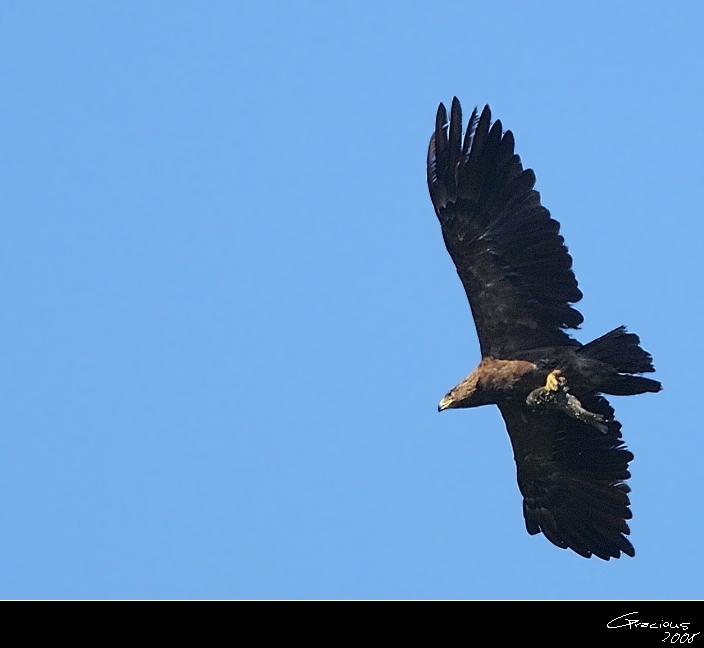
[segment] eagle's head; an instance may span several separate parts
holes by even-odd
[[[452,389],[443,397],[438,406],[438,411],[442,411],[450,408],[470,408],[488,404],[482,391],[477,370],[474,370],[471,374]]]

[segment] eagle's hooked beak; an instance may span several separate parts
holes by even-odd
[[[450,407],[453,402],[453,399],[449,396],[445,396],[440,402],[438,406],[438,412],[440,412]]]

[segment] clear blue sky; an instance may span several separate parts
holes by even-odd
[[[704,202],[704,5],[696,2],[561,3],[355,2],[3,2],[0,8],[0,435],[0,597],[703,598],[702,361]],[[496,408],[437,413],[437,402],[480,359],[477,338],[463,291],[443,244],[427,191],[424,161],[438,103],[457,95],[468,110],[485,102],[513,133],[525,164],[535,169],[544,203],[561,223],[582,290],[583,342],[625,323],[653,355],[664,392],[614,400],[627,444],[637,457],[632,465],[634,559],[586,560],[525,532],[509,439]]]

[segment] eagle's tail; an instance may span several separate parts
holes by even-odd
[[[650,354],[641,348],[639,338],[636,334],[627,332],[625,327],[621,326],[585,345],[580,349],[580,353],[590,358],[596,359],[609,365],[618,372],[601,390],[604,393],[615,395],[633,395],[648,392],[659,392],[662,388],[661,383],[655,380],[631,374],[636,374],[655,371]]]

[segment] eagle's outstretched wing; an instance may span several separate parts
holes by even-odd
[[[579,301],[582,296],[572,269],[572,260],[559,233],[559,224],[540,203],[539,193],[534,190],[535,176],[531,169],[524,170],[518,155],[514,154],[514,140],[511,132],[502,133],[502,125],[498,120],[490,127],[491,111],[486,105],[479,117],[474,109],[463,141],[461,107],[456,97],[452,104],[449,134],[445,107],[440,103],[437,115],[435,132],[430,141],[427,164],[428,182],[432,201],[441,224],[444,240],[468,296],[479,337],[482,356],[509,358],[513,352],[542,347],[578,345],[563,329],[578,327],[583,320],[582,315],[568,303]]]
[[[621,425],[613,419],[614,411],[605,398],[592,394],[581,399],[584,407],[590,411],[602,415],[607,422],[608,433],[603,433],[592,425],[571,418],[559,411],[534,409],[522,403],[499,405],[513,446],[519,488],[523,496],[523,510],[527,531],[531,534],[543,533],[555,546],[571,549],[587,558],[595,555],[602,559],[619,558],[622,552],[632,557],[636,552],[626,537],[630,532],[626,520],[631,518],[628,493],[631,489],[623,482],[630,477],[627,464],[634,458],[621,441]]]

